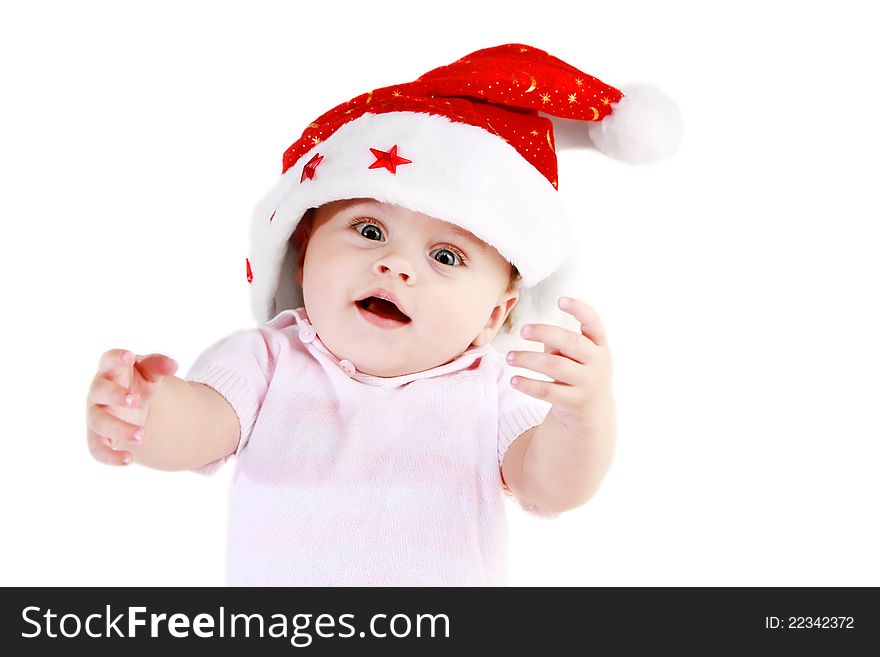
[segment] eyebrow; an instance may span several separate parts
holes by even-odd
[[[484,242],[471,233],[447,221],[449,230],[474,244],[482,250],[485,251],[487,247]]]

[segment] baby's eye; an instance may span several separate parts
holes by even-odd
[[[432,258],[435,253],[442,256],[442,258],[435,258],[442,264],[449,266],[455,266],[456,260],[459,260],[459,266],[464,265],[464,258],[461,253],[449,248],[441,248],[431,252]]]
[[[353,228],[360,234],[366,238],[375,241],[383,241],[381,229],[376,225],[366,222],[360,222],[352,225]],[[376,233],[380,237],[370,237],[370,235],[375,235]],[[360,227],[364,227],[364,231],[360,231]]]

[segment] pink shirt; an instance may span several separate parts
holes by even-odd
[[[207,384],[227,399],[240,420],[241,432],[229,497],[227,583],[231,586],[506,586],[508,532],[504,506],[505,494],[536,517],[558,517],[516,499],[502,481],[500,466],[507,448],[518,435],[542,422],[551,405],[511,388],[508,381],[515,372],[491,344],[469,349],[448,364],[412,374],[386,378],[360,373],[349,360],[339,360],[323,345],[302,309],[283,311],[263,326],[240,330],[213,344],[199,356],[186,376],[187,380]],[[204,474],[215,473],[231,455],[195,470]]]

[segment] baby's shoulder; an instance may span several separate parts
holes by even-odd
[[[297,319],[291,315],[291,311],[284,311],[262,324],[250,330],[258,337],[257,339],[265,344],[266,349],[276,358],[281,358],[282,354],[289,356],[295,356],[294,352],[304,352],[301,328],[308,330],[310,326],[298,324]]]
[[[282,352],[289,351],[298,330],[295,318],[291,318],[285,314],[279,314],[267,322],[260,325],[237,329],[214,343],[207,351],[212,357],[245,358],[253,358],[271,363],[278,360]]]
[[[285,344],[290,344],[291,338],[297,336],[300,332],[301,327],[297,318],[292,310],[286,310],[277,314],[273,318],[261,325],[253,329],[263,335],[264,339],[270,343],[275,343],[276,347]]]
[[[465,369],[465,372],[470,372],[476,370],[481,374],[483,379],[497,385],[502,381],[507,366],[504,355],[499,352],[491,345],[487,345],[482,348],[480,356],[470,366]]]
[[[298,321],[295,313],[292,309],[282,311],[277,314],[271,319],[264,323],[261,328],[271,329],[281,331],[297,326]]]

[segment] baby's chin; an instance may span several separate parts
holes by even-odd
[[[350,359],[360,373],[383,378],[389,378],[409,375],[435,368],[448,363],[455,359],[441,359],[435,362],[423,363],[402,363],[394,367],[380,366],[373,367],[365,363],[360,363],[354,359]]]
[[[383,378],[389,378],[409,375],[439,367],[453,361],[457,356],[450,357],[446,355],[436,354],[434,358],[406,359],[402,361],[389,363],[389,359],[383,359],[374,352],[363,358],[354,350],[345,355],[334,354],[341,360],[346,359],[353,363],[360,373]]]

